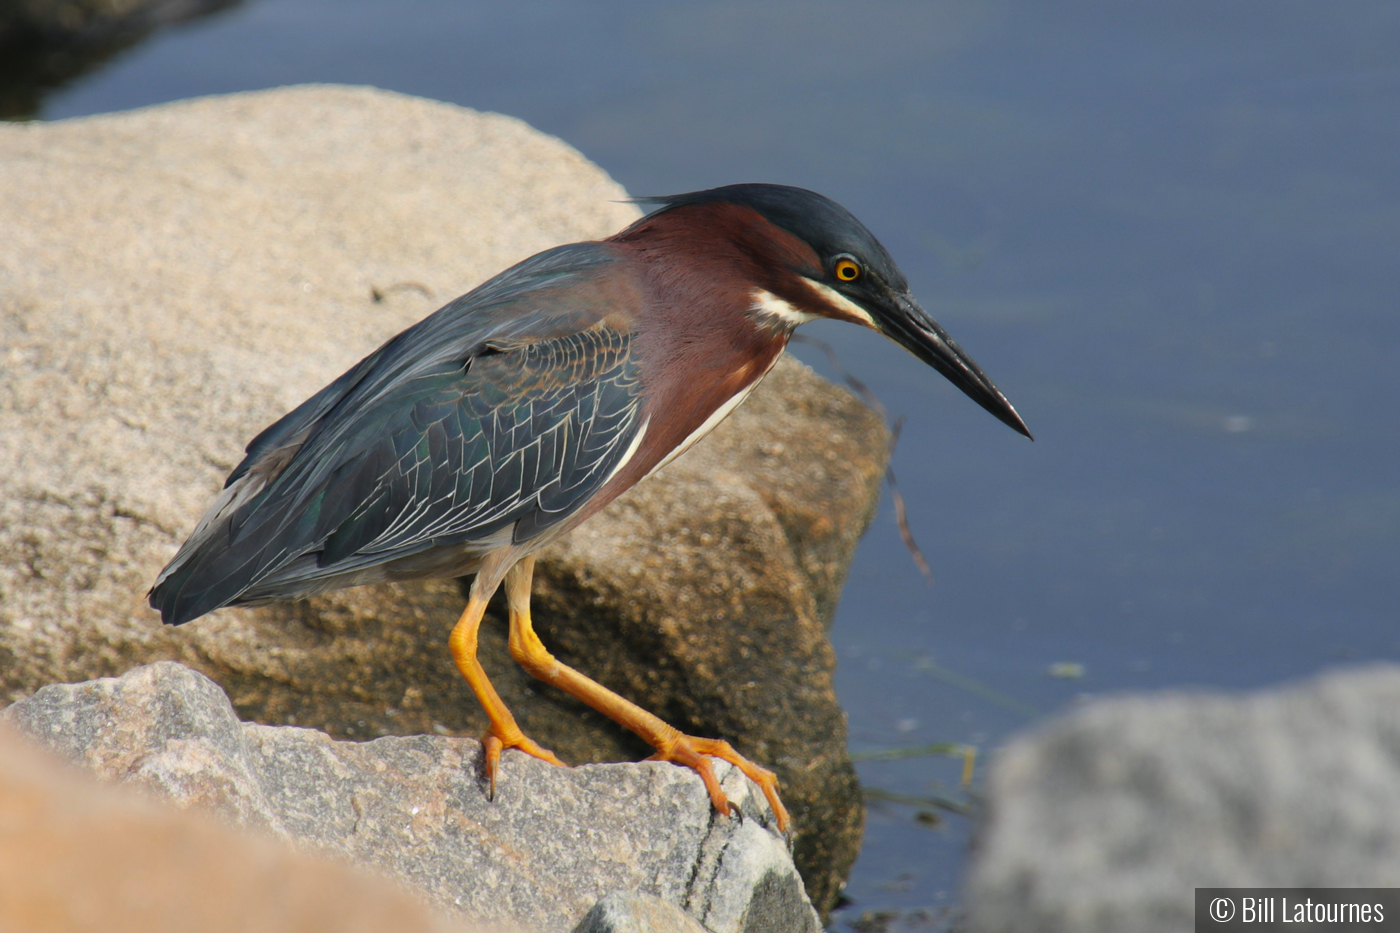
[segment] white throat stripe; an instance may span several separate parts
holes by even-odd
[[[753,294],[753,310],[763,317],[790,327],[794,327],[819,317],[801,310],[784,300],[763,289],[757,289]]]
[[[873,318],[866,310],[826,284],[803,276],[804,281],[823,299],[848,314],[853,318],[868,327],[878,330]]]

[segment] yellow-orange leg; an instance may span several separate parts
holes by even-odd
[[[483,738],[485,771],[489,786],[489,795],[494,800],[495,778],[503,748],[516,748],[532,756],[559,766],[565,766],[552,752],[525,736],[489,680],[477,657],[478,632],[491,592],[480,593],[474,582],[467,606],[449,637],[449,646],[457,666],[467,681],[488,716],[490,724]]]
[[[534,560],[532,556],[521,559],[506,575],[505,584],[510,614],[509,650],[513,658],[531,675],[568,693],[638,735],[657,751],[650,760],[668,761],[692,768],[701,776],[716,810],[726,815],[731,813],[729,801],[724,797],[709,758],[719,758],[737,767],[762,790],[775,815],[780,831],[786,832],[790,818],[779,798],[776,775],[742,757],[725,741],[687,736],[650,713],[555,659],[544,646],[533,629],[529,609]]]

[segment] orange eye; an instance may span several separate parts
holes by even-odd
[[[835,275],[840,281],[849,282],[856,280],[861,275],[861,268],[856,262],[850,259],[840,259],[835,266]]]

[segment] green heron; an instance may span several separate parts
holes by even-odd
[[[789,823],[772,773],[739,756],[726,741],[688,736],[551,656],[531,627],[530,592],[536,553],[693,445],[736,407],[773,367],[797,325],[820,317],[852,322],[885,334],[933,367],[997,418],[1029,438],[1028,429],[1009,401],[911,297],[905,278],[881,244],[853,215],[826,197],[797,187],[745,184],[650,200],[656,209],[609,239],[550,248],[508,269],[399,334],[253,439],[219,496],[153,586],[148,598],[167,624],[179,625],[221,607],[303,597],[342,587],[427,577],[475,575],[467,605],[448,638],[454,660],[489,717],[483,766],[492,791],[502,749],[513,748],[558,765],[558,758],[523,734],[476,659],[478,629],[490,596],[504,583],[509,605],[509,653],[533,676],[565,691],[634,732],[656,749],[655,757],[697,770],[718,812],[731,812],[708,759],[730,761],[762,789],[782,830]]]

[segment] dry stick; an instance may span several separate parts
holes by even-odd
[[[887,453],[888,461],[886,477],[891,490],[897,526],[902,539],[912,558],[921,572],[931,585],[934,581],[930,568],[913,537],[907,518],[905,503],[898,487],[892,464],[893,452],[906,418],[902,416],[892,426],[890,443]]]
[[[794,334],[792,339],[815,347],[824,353],[833,367],[843,379],[882,419],[890,428],[891,433],[887,453],[887,466],[885,477],[891,491],[897,527],[904,544],[918,568],[931,585],[934,581],[931,570],[913,536],[908,522],[905,502],[899,489],[892,465],[893,453],[905,420],[903,415],[891,425],[888,410],[870,388],[841,365],[834,349],[825,341],[802,334]]]
[[[852,761],[892,761],[931,756],[944,756],[961,758],[963,764],[961,782],[964,788],[969,787],[974,772],[977,750],[975,746],[959,743],[940,742],[921,746],[888,748],[861,752],[855,752],[850,755]]]
[[[930,807],[942,809],[962,815],[968,815],[974,810],[970,804],[957,801],[942,795],[908,795],[872,787],[863,787],[862,792],[866,799],[918,807]]]
[[[431,299],[434,295],[433,289],[422,283],[414,281],[406,281],[392,284],[381,289],[377,286],[371,286],[371,298],[376,303],[381,303],[390,295],[397,292],[410,290],[417,291],[426,297]]]

